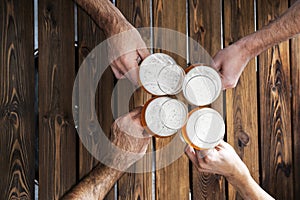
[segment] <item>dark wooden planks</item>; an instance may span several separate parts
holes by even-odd
[[[102,76],[100,80],[100,84],[98,87],[95,98],[95,105],[94,105],[90,105],[90,101],[88,99],[84,99],[80,104],[85,104],[85,109],[88,105],[91,110],[95,106],[96,108],[98,119],[93,119],[97,116],[92,116],[91,118],[87,119],[86,123],[90,123],[92,120],[98,120],[103,130],[109,138],[111,124],[113,123],[113,119],[111,110],[109,105],[111,104],[111,96],[113,88],[114,79],[113,74],[109,66]],[[79,45],[78,54],[78,62],[80,66],[83,61],[88,54],[100,43],[105,40],[105,36],[103,32],[86,12],[79,7],[78,8],[78,47]],[[78,167],[79,179],[83,178],[86,174],[90,172],[99,162],[85,148],[81,141],[79,141],[79,158]],[[92,95],[88,94],[88,93],[94,91],[91,89],[85,89],[81,88],[80,92],[81,91],[80,95],[88,97]],[[114,199],[114,189],[113,187],[107,195],[105,199]],[[89,76],[88,80],[79,80],[79,86],[81,81],[88,81],[93,80]],[[87,94],[83,94],[85,91]],[[83,101],[85,100],[89,102]]]
[[[293,160],[294,166],[293,164],[294,178],[294,199],[299,199],[300,197],[300,136],[299,132],[300,128],[300,55],[300,36],[297,37],[292,39],[290,45],[290,60],[291,76],[292,98],[292,108],[291,106],[292,112],[292,123],[293,145]],[[290,5],[297,1],[295,0],[291,0]]]
[[[189,199],[189,163],[187,157],[184,155],[168,166],[156,171],[156,199]],[[171,29],[185,34],[186,30],[186,1],[179,1],[157,0],[153,0],[153,26]],[[161,32],[154,31],[154,45],[167,46],[175,50],[181,51],[185,56],[186,48],[186,41],[173,38],[171,42],[168,34],[158,34]],[[172,136],[171,138],[156,138],[155,142],[155,146],[156,150],[162,148],[172,140]],[[171,56],[173,57],[180,66],[185,67],[187,63],[185,59],[174,53],[166,52]],[[156,162],[166,162],[160,158],[160,154],[156,153]],[[156,49],[155,52],[165,52],[161,50]]]
[[[72,112],[72,92],[75,74],[75,60],[74,37],[74,5],[72,1],[58,0],[40,0],[38,4],[39,36],[39,132],[39,199],[59,199],[76,181],[76,134],[73,121]]]
[[[230,89],[226,91],[226,105],[227,127],[227,140],[234,148],[238,154],[248,167],[251,174],[255,181],[259,183],[259,160],[258,137],[258,132],[257,93],[257,87],[255,62],[253,58],[249,63],[241,76],[237,85],[234,89]],[[254,1],[232,1],[226,0],[224,3],[224,29],[225,47],[248,34],[254,32],[255,29],[254,24]],[[241,199],[240,195],[234,189],[230,184],[229,186],[228,191],[228,199]]]
[[[189,36],[200,44],[212,57],[220,50],[221,46],[221,4],[219,0],[189,0]],[[192,189],[192,199],[225,199],[225,182],[223,177],[218,175],[211,174],[205,173],[199,173],[197,169],[193,166]],[[222,114],[223,114],[223,95],[221,94],[219,98],[213,103],[212,107]],[[190,46],[190,56],[198,57],[201,52],[196,49],[192,46]]]
[[[294,166],[293,164],[294,178],[294,199],[299,199],[300,197],[300,137],[299,133],[300,127],[300,55],[300,35],[296,38],[292,39],[291,44],[291,67],[292,89],[292,121],[293,127],[292,125],[293,131],[292,129],[293,137],[293,154],[294,154],[293,158]]]
[[[0,0],[0,15],[0,131],[0,177],[1,181],[0,186],[0,199],[34,199],[34,172],[35,166],[34,147],[35,141],[34,118],[34,69],[33,46],[33,2],[23,1],[12,1]]]
[[[260,115],[261,139],[262,187],[276,199],[293,199],[293,181],[292,158],[292,142],[291,127],[290,82],[289,42],[284,42],[275,46],[259,56],[259,70],[260,92]],[[288,1],[266,1],[258,0],[258,27],[260,28],[267,24],[285,11],[288,7]]]
[[[152,199],[152,174],[148,172],[149,173],[125,173],[122,177],[118,182],[118,199],[129,199],[127,200],[136,199]],[[137,28],[150,26],[150,0],[117,0],[116,3],[117,6],[130,23]],[[136,107],[141,106],[152,96],[148,94],[143,90],[139,89],[139,90],[135,92],[129,106],[130,106],[130,110]],[[142,35],[142,37],[147,44],[149,44],[151,39],[150,34]],[[118,96],[123,96],[122,92],[123,93],[129,91],[118,91]],[[149,144],[148,151],[146,152],[152,152],[152,147],[151,149],[152,144]],[[123,102],[118,102],[119,107],[122,106]],[[137,165],[142,165],[145,163],[138,163]]]

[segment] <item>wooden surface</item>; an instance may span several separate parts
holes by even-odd
[[[58,0],[40,0],[38,4],[39,12],[39,108],[39,199],[59,199],[72,185],[76,183],[76,134],[73,121],[72,112],[72,92],[75,74],[74,24],[74,6],[72,1]]]
[[[293,132],[292,130],[294,144],[293,142],[294,147],[293,154],[294,155],[293,159],[294,163],[293,167],[294,175],[294,199],[299,199],[300,197],[300,181],[299,183],[300,177],[300,137],[299,133],[300,127],[300,55],[300,38],[299,35],[296,39],[292,39],[291,46],[291,67],[292,89],[292,93],[293,97],[292,102],[293,102],[292,107],[292,116]]]
[[[78,52],[74,47],[74,5],[72,1],[58,0],[38,0],[39,34],[39,146],[35,144],[34,115],[34,75],[33,38],[33,2],[1,0],[0,7],[0,163],[0,199],[34,199],[34,147],[39,148],[39,199],[58,199],[72,186],[88,173],[99,162],[84,149],[75,132],[71,106],[72,91],[77,68],[92,49],[105,38],[99,28],[86,13],[78,8]],[[243,73],[236,88],[228,91],[211,105],[226,118],[227,138],[248,167],[253,177],[268,192],[277,199],[300,199],[300,193],[300,112],[300,36],[274,47],[259,56],[256,63],[253,59]],[[197,41],[213,56],[223,45],[227,46],[255,29],[255,14],[258,29],[283,13],[295,0],[254,1],[184,0],[175,1],[167,0],[117,0],[116,4],[132,24],[137,27],[152,26],[168,28],[185,34],[187,29],[191,37]],[[153,173],[126,173],[106,197],[107,200],[118,199],[189,199],[190,195],[194,199],[241,199],[234,189],[221,176],[198,173],[192,166],[185,155],[172,164]],[[110,127],[113,120],[110,108],[111,92],[116,81],[108,68],[100,81],[102,86],[97,89],[96,98],[97,115],[86,120],[98,120],[108,136]],[[186,41],[171,38],[166,35],[159,36],[155,29],[152,35],[143,36],[145,43],[175,48],[185,55],[187,47]],[[133,95],[129,105],[132,108],[143,104],[150,96],[140,90]],[[172,138],[154,139],[148,151],[154,151],[164,147]],[[165,52],[175,58],[179,65],[185,67],[187,63],[185,59],[171,52],[154,49],[154,52]],[[198,56],[198,51],[189,46],[189,60]],[[156,152],[154,165],[162,161],[159,153]],[[118,99],[116,105],[119,109],[122,102]],[[120,97],[128,91],[118,91]]]
[[[221,2],[218,0],[189,0],[189,36],[200,44],[209,54],[212,58],[221,48]],[[197,169],[194,166],[192,169],[192,198],[196,200],[197,199],[225,199],[225,182],[222,176],[205,173],[199,173]],[[221,94],[219,98],[213,103],[212,108],[216,109],[223,116],[223,94]],[[197,51],[193,46],[190,46],[190,57],[197,57],[201,52]],[[208,7],[202,5],[210,5]]]
[[[33,46],[33,30],[26,27],[33,27],[33,2],[23,1],[11,1],[1,0],[0,3],[0,88],[0,161],[0,199],[34,199],[34,180],[35,164],[34,147],[35,143],[34,118],[34,69]]]
[[[152,199],[152,176],[151,171],[147,173],[125,173],[122,177],[118,182],[118,199],[138,200],[141,199]],[[137,28],[142,27],[146,27],[150,26],[150,0],[117,0],[116,3],[117,6],[131,24],[133,24]],[[134,93],[130,104],[125,106],[129,106],[129,111],[136,107],[142,106],[147,100],[151,98],[151,95],[147,94],[144,90],[140,89]],[[150,34],[143,35],[144,42],[149,42],[151,38],[150,39]],[[139,168],[142,167],[145,163],[135,164],[132,168],[133,170],[135,167]],[[119,90],[117,95],[122,97],[124,92],[128,92],[129,91]],[[120,99],[118,103],[118,107],[124,107],[124,102]],[[152,152],[152,143],[150,143],[147,152]],[[141,166],[135,166],[140,164]]]
[[[226,90],[226,94],[227,138],[228,143],[232,145],[238,154],[245,163],[255,181],[259,183],[259,168],[258,125],[257,102],[257,91],[256,70],[255,61],[253,58],[248,64],[240,78],[237,86],[233,89]],[[236,2],[228,0],[224,0],[224,39],[225,47],[248,34],[254,32],[254,1],[242,1]],[[228,199],[242,199],[237,191],[229,184],[228,187]]]
[[[184,155],[168,166],[156,171],[156,199],[177,199],[179,198],[183,200],[189,199],[189,163],[187,157]],[[157,27],[168,28],[182,33],[186,33],[186,1],[175,1],[157,0],[153,0],[153,26]],[[163,47],[169,47],[173,49],[177,49],[180,51],[186,52],[186,42],[175,38],[171,41],[170,41],[167,34],[160,34],[154,30],[154,41],[155,45],[159,45]],[[162,148],[174,138],[172,137],[168,138],[155,138],[155,149],[157,150]],[[181,67],[186,67],[187,61],[183,58],[173,53],[168,52],[168,54],[172,56]],[[165,162],[160,158],[160,154],[156,153],[156,162]],[[159,49],[155,49],[155,52],[166,52]]]
[[[261,146],[262,182],[262,187],[273,196],[277,199],[293,199],[293,186],[292,153],[291,115],[290,79],[289,44],[288,41],[275,46],[259,56],[260,105],[261,141],[260,148]],[[259,28],[273,20],[285,11],[288,7],[288,1],[266,1],[258,0],[258,14],[259,18],[258,25]]]
[[[105,134],[109,137],[110,133],[110,128],[113,121],[112,113],[109,105],[111,104],[111,96],[113,88],[114,80],[114,76],[109,66],[100,79],[95,97],[95,105],[91,105],[89,104],[89,100],[85,99],[80,103],[86,106],[92,106],[88,109],[92,109],[95,106],[97,114],[97,116],[91,116],[86,123],[89,123],[93,120],[98,120]],[[105,36],[101,29],[97,25],[89,16],[85,11],[78,7],[78,52],[78,61],[79,67],[87,55],[104,40],[105,40]],[[90,152],[89,153],[80,140],[79,141],[79,179],[83,178],[92,169],[100,162],[92,156]],[[114,188],[112,188],[105,198],[107,200],[114,199],[115,193]],[[91,96],[87,94],[85,95],[84,92],[90,93],[94,91],[81,88],[80,92],[80,96]],[[89,81],[90,79],[86,80],[79,80],[79,86],[81,81]]]
[[[300,36],[297,37],[291,40],[290,53],[291,78],[292,78],[291,82],[292,92],[292,108],[291,106],[292,112],[292,124],[293,144],[293,160],[294,166],[293,164],[294,178],[294,199],[300,199],[300,143],[300,136],[299,132],[300,128],[300,55]],[[291,0],[289,5],[297,1],[295,0]]]

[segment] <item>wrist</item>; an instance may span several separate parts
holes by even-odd
[[[257,55],[260,54],[257,51],[258,48],[257,47],[249,37],[251,37],[252,36],[247,36],[243,38],[237,41],[237,42],[233,44],[236,45],[239,50],[240,53],[244,60],[249,61]]]
[[[114,16],[116,17],[112,17],[112,19],[107,20],[105,24],[104,24],[102,28],[104,32],[104,33],[107,38],[119,33],[132,29],[133,29],[133,26],[127,21],[125,17],[121,16]]]
[[[238,186],[246,184],[252,179],[251,175],[247,167],[245,166],[244,165],[241,169],[237,169],[231,174],[225,176],[228,182],[232,184],[234,186]]]

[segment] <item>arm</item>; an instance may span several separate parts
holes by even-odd
[[[249,171],[246,165],[242,161],[233,148],[226,142],[222,141],[215,149],[209,151],[206,156],[202,159],[203,152],[195,151],[192,147],[187,147],[186,153],[196,168],[201,172],[220,174],[226,177],[227,181],[234,186],[234,187],[241,195],[245,199],[257,199],[268,200],[274,199],[260,187],[251,176]]]
[[[287,40],[291,38],[300,33],[300,2],[299,0],[293,4],[281,17],[277,19],[268,25],[263,27],[262,29],[243,38],[238,41],[237,44],[245,48],[249,57],[252,58],[258,55],[269,48],[279,43]]]
[[[117,119],[112,126],[111,131],[111,140],[112,144],[116,145],[119,149],[126,150],[122,152],[115,150],[108,155],[110,161],[109,166],[107,166],[100,164],[97,166],[84,178],[61,199],[66,200],[73,199],[80,200],[91,199],[89,200],[98,199],[103,199],[119,178],[121,177],[124,172],[115,169],[125,170],[137,161],[143,157],[146,152],[148,145],[150,141],[150,137],[144,130],[140,122],[140,116],[141,108],[138,108],[133,111]]]
[[[132,28],[131,24],[130,24],[118,9],[108,0],[75,0],[75,2],[87,12],[104,32],[107,37],[108,37],[123,31],[128,30],[128,28]]]
[[[70,199],[83,200],[87,199],[94,200],[103,199],[123,173],[124,172],[121,172],[103,165],[99,165],[94,169],[77,185],[61,199],[66,200],[72,200]]]
[[[240,193],[243,198],[243,199],[247,199],[252,200],[250,199],[267,200],[275,199],[272,197],[261,188],[255,181],[251,176],[252,175],[248,174],[241,177],[235,177],[227,178],[228,182]]]
[[[146,46],[139,33],[126,19],[118,9],[108,0],[75,0],[75,2],[87,12],[104,32],[107,38],[109,38],[115,35],[119,34],[118,37],[114,37],[114,38],[107,41],[108,46],[109,58],[111,65],[112,70],[116,77],[116,78],[120,79],[125,77],[129,79],[133,84],[138,85],[138,65],[139,59],[143,60],[150,54],[146,47]],[[120,35],[119,33],[125,32],[127,30],[127,34]]]
[[[221,74],[223,86],[225,88],[231,88],[235,87],[242,72],[250,60],[264,51],[273,46],[292,37],[293,37],[300,33],[300,0],[296,1],[283,15],[260,30],[244,37],[233,44],[220,51],[215,55],[214,59],[215,63],[215,67]]]

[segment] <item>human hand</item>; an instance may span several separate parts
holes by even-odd
[[[244,163],[240,158],[232,147],[227,142],[221,141],[219,145],[218,145],[213,149],[208,151],[205,157],[198,156],[203,152],[195,150],[191,147],[189,145],[186,149],[186,153],[196,168],[201,172],[213,173],[223,175],[229,180],[239,180],[246,176],[250,176],[249,170]]]
[[[112,165],[116,167],[116,169],[121,169],[125,170],[145,155],[148,145],[152,137],[148,134],[146,132],[142,126],[140,121],[141,117],[141,112],[142,108],[139,107],[115,120],[111,128],[111,139],[112,143],[119,149],[111,153],[110,158],[112,158]]]
[[[149,56],[150,54],[146,46],[139,33],[125,18],[120,18],[117,24],[111,27],[113,28],[107,28],[105,32],[106,36],[109,38],[108,43],[108,51],[109,57],[111,64],[112,69],[117,79],[128,78],[133,84],[138,85],[138,66],[139,62]]]
[[[221,50],[215,55],[213,59],[215,64],[214,68],[220,73],[222,81],[223,89],[233,88],[237,85],[239,78],[241,75],[244,69],[248,63],[250,61],[251,57],[247,49],[237,42]]]

